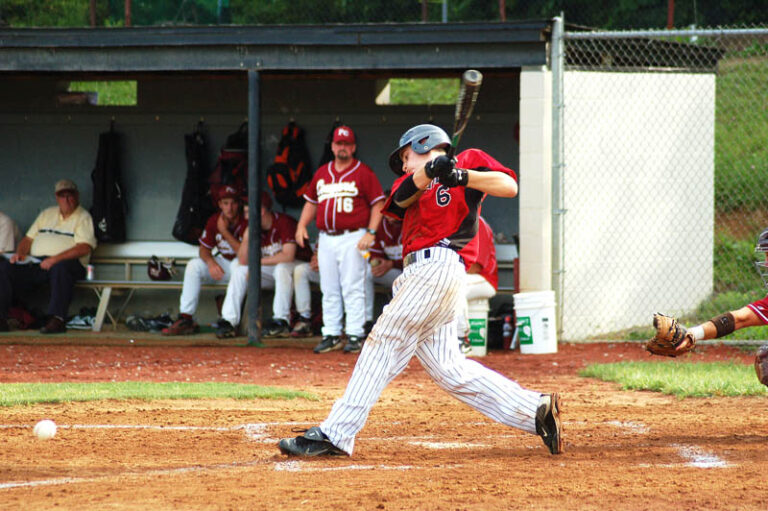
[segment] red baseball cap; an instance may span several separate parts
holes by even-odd
[[[272,200],[270,196],[266,191],[262,191],[261,194],[261,203],[262,207],[267,208],[265,209],[271,210],[272,206]]]
[[[238,189],[232,186],[227,185],[220,188],[218,196],[218,200],[221,200],[227,198],[241,199],[242,193]]]
[[[355,136],[353,132],[350,127],[342,125],[338,127],[334,130],[333,141],[335,143],[341,142],[345,142],[353,144],[355,143]]]

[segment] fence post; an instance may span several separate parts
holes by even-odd
[[[564,52],[563,37],[564,17],[562,11],[560,16],[553,18],[553,26],[551,46],[552,92],[552,174],[552,264],[553,268],[552,283],[556,298],[556,322],[559,338],[562,332],[564,261],[564,218],[565,212],[563,198],[563,172],[564,168],[563,155],[563,135],[564,131],[563,120],[563,80]]]

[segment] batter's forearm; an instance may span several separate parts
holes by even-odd
[[[421,195],[426,187],[420,189],[414,181],[414,175],[412,174],[405,179],[403,181],[394,193],[393,197],[393,201],[399,208],[406,208],[416,201]]]
[[[505,173],[496,171],[485,171],[467,170],[468,174],[468,180],[466,186],[493,196],[512,198],[516,196],[518,191],[517,183],[512,177]]]

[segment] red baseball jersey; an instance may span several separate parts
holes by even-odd
[[[234,259],[236,255],[235,251],[223,237],[218,230],[217,222],[221,212],[218,212],[209,217],[204,230],[199,239],[199,244],[211,250],[217,248],[222,256],[229,260]],[[242,241],[243,236],[248,226],[248,221],[241,216],[234,227],[229,226],[228,230],[238,241]]]
[[[355,159],[349,167],[342,171],[336,170],[333,160],[317,169],[304,195],[306,200],[318,206],[316,220],[318,231],[330,231],[353,230],[368,227],[371,206],[384,198],[383,190],[379,181],[372,169],[360,161]]]
[[[760,300],[754,302],[747,305],[760,319],[764,324],[768,324],[768,295],[766,297]]]
[[[498,291],[498,270],[495,247],[494,243],[493,232],[488,223],[480,215],[478,225],[478,234],[459,252],[463,259],[467,270],[476,262],[481,268],[480,274]]]
[[[384,217],[377,232],[376,238],[373,245],[370,249],[371,254],[377,257],[387,259],[393,261],[395,268],[402,269],[402,222],[390,218]]]
[[[276,254],[282,251],[283,245],[288,244],[296,244],[295,235],[297,225],[297,221],[292,217],[286,214],[277,212],[273,212],[273,221],[270,230],[262,230],[261,235],[261,257],[268,257]],[[307,244],[304,248],[297,246],[296,256],[296,260],[309,261],[311,257],[311,250]]]
[[[474,238],[478,230],[479,208],[485,194],[477,190],[459,186],[450,188],[440,184],[435,178],[416,202],[404,210],[395,205],[392,201],[393,194],[408,176],[404,174],[393,183],[392,191],[383,209],[386,215],[403,219],[403,254],[433,246],[441,246],[460,251]],[[482,171],[486,170],[501,171],[516,179],[516,175],[514,171],[504,166],[485,152],[477,149],[469,149],[457,155],[458,167]],[[477,248],[469,247],[465,254],[473,261],[477,259]]]

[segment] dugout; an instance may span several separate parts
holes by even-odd
[[[425,24],[384,24],[305,26],[155,27],[100,29],[0,29],[0,173],[4,184],[0,199],[0,210],[15,219],[24,232],[41,208],[53,205],[52,186],[59,177],[70,177],[81,187],[81,202],[87,209],[93,200],[90,175],[95,163],[98,135],[112,125],[124,136],[121,158],[127,208],[128,241],[169,241],[186,172],[183,136],[202,120],[213,159],[227,136],[247,120],[251,134],[251,177],[262,176],[274,155],[281,129],[291,118],[306,129],[313,164],[319,159],[327,133],[336,118],[353,127],[358,135],[358,156],[373,167],[385,188],[395,181],[385,159],[405,127],[431,121],[451,132],[453,105],[394,105],[375,102],[392,77],[457,77],[467,68],[481,69],[485,79],[472,121],[461,142],[462,147],[481,146],[520,173],[522,196],[508,202],[489,197],[482,212],[502,241],[498,245],[501,258],[512,252],[510,243],[519,235],[521,247],[529,243],[530,266],[523,265],[520,272],[550,272],[548,254],[535,254],[549,222],[550,210],[548,179],[550,162],[551,86],[548,67],[550,20],[513,22]],[[135,80],[138,100],[131,106],[103,106],[67,102],[67,86],[71,81]],[[178,309],[178,293],[154,291],[133,302],[138,311]],[[201,300],[201,323],[215,320],[212,300]],[[500,284],[510,290],[513,284],[511,269],[503,269]],[[521,230],[520,213],[534,219]],[[78,291],[78,300],[93,300],[85,290]],[[255,204],[256,192],[252,185],[251,204]]]

